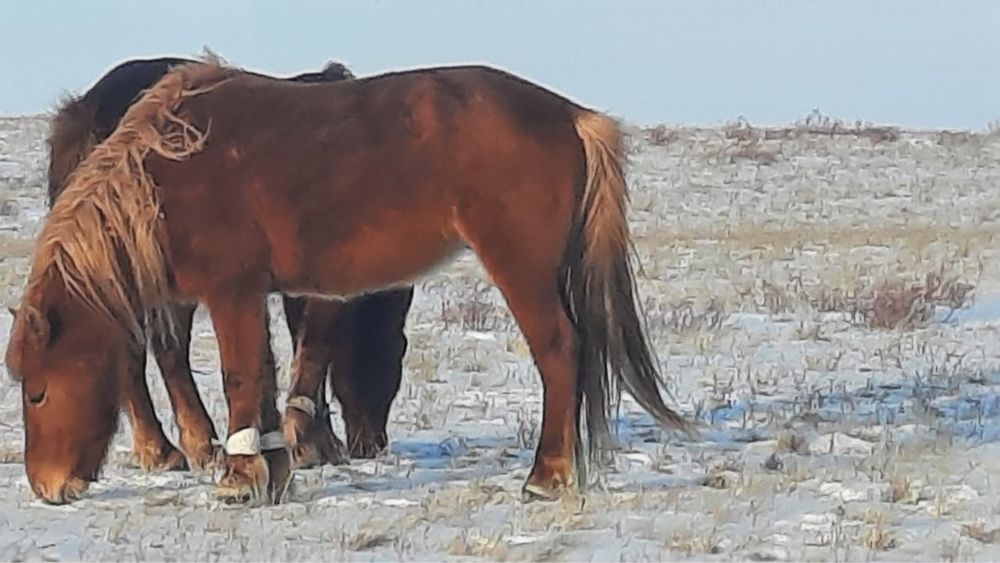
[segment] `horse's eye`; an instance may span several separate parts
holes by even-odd
[[[34,394],[27,393],[27,399],[30,404],[37,407],[42,405],[46,398],[46,392],[44,389]]]

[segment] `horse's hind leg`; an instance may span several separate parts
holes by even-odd
[[[347,345],[343,338],[338,337],[338,329],[344,304],[338,302],[310,300],[295,315],[299,319],[293,332],[295,345],[294,373],[285,412],[284,430],[296,467],[310,467],[326,463],[337,464],[347,462],[343,444],[332,431],[324,387],[334,349]]]
[[[490,220],[488,214],[476,223],[475,232],[471,227],[463,229],[466,238],[501,291],[527,342],[543,383],[543,413],[541,433],[532,470],[524,486],[525,498],[555,499],[565,490],[575,485],[574,454],[577,438],[577,415],[578,335],[563,305],[558,285],[558,276],[566,239],[557,232],[532,233],[536,225],[557,225],[558,216],[531,222],[531,216],[526,212],[514,229]]]
[[[277,504],[285,494],[291,475],[291,462],[280,427],[280,416],[275,405],[276,383],[269,331],[265,291],[234,291],[227,288],[205,297],[204,302],[210,311],[217,336],[222,364],[224,390],[229,409],[229,430],[226,442],[225,472],[217,487],[217,494],[227,502],[243,502],[263,500],[265,496]]]
[[[148,471],[171,470],[182,470],[188,468],[183,454],[172,445],[166,436],[158,419],[151,399],[145,374],[146,354],[144,350],[133,357],[129,372],[129,379],[125,387],[125,407],[129,418],[133,436],[133,451],[141,468]]]
[[[196,305],[178,305],[173,308],[177,322],[177,340],[173,346],[164,346],[161,338],[153,337],[153,352],[161,372],[174,414],[175,420],[180,433],[180,445],[194,469],[201,471],[208,469],[216,458],[216,447],[212,444],[216,437],[214,426],[202,402],[193,378],[190,363],[190,352],[191,332]]]
[[[388,443],[386,428],[392,404],[401,384],[403,358],[408,344],[404,330],[406,318],[413,299],[413,286],[405,289],[383,291],[357,298],[346,305],[350,310],[346,312],[340,336],[346,345],[335,346],[330,376],[335,395],[342,406],[348,452],[352,457],[371,458],[384,450]]]

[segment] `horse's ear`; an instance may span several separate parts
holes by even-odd
[[[12,306],[7,306],[8,310],[11,317],[16,318],[18,313],[18,309]]]
[[[45,347],[49,342],[51,331],[51,327],[49,322],[45,315],[38,309],[29,305],[25,305],[20,312],[23,316],[24,326],[26,330],[24,336],[30,344],[39,349]]]

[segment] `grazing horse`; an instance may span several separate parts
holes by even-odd
[[[332,390],[340,403],[347,433],[347,453],[359,457],[372,457],[387,445],[386,427],[390,407],[401,382],[402,360],[407,344],[403,330],[413,291],[412,287],[365,296],[343,305],[321,301],[310,304],[303,298],[284,297],[284,308],[295,351],[299,352],[300,335],[305,343],[295,376],[296,399],[289,402],[289,433],[299,442],[294,452],[299,466],[341,461],[343,447],[332,429],[323,385],[330,371]],[[180,431],[182,454],[169,442],[156,418],[145,379],[145,350],[138,353],[131,377],[123,389],[124,404],[133,430],[133,451],[144,469],[183,469],[186,455],[196,469],[204,468],[214,457],[215,430],[195,388],[189,361],[190,330],[195,306],[178,304],[174,313],[181,324],[181,338],[172,346],[159,346],[155,337],[153,349]],[[66,185],[70,174],[95,146],[109,136],[132,103],[174,66],[195,62],[176,58],[135,59],[119,64],[103,76],[84,95],[66,100],[53,118],[49,141],[48,203],[50,207]],[[342,64],[330,61],[322,71],[296,75],[285,80],[308,83],[339,81],[355,77]],[[300,332],[300,327],[307,318],[311,330]],[[312,415],[303,420],[303,410]]]
[[[341,299],[407,284],[469,247],[475,253],[501,291],[527,343],[543,384],[543,418],[533,466],[522,490],[526,499],[559,497],[568,487],[583,484],[586,459],[601,461],[609,444],[610,409],[621,386],[664,427],[684,428],[689,424],[665,404],[663,384],[640,317],[632,265],[622,136],[616,121],[506,72],[479,66],[431,68],[332,83],[300,84],[254,77],[212,61],[174,68],[129,108],[118,128],[82,162],[45,222],[7,351],[7,366],[22,384],[26,472],[34,492],[49,502],[65,502],[80,495],[98,473],[115,426],[116,389],[148,325],[168,338],[176,327],[171,305],[181,299],[206,305],[218,338],[229,418],[223,472],[215,492],[227,501],[280,500],[292,472],[281,436],[266,310],[268,292]]]

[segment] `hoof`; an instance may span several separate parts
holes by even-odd
[[[183,471],[188,469],[188,463],[183,453],[169,443],[159,445],[136,448],[134,452],[140,468],[145,471],[150,472],[177,471]]]
[[[221,449],[218,445],[213,445],[211,439],[195,438],[190,438],[186,440],[182,437],[181,442],[181,446],[187,458],[192,470],[202,473],[211,473],[214,468],[219,464],[221,453]]]
[[[215,497],[227,504],[241,504],[252,505],[263,504],[268,498],[267,491],[270,481],[270,473],[268,465],[263,456],[259,455],[238,455],[226,457],[226,472],[217,485],[215,491]]]
[[[571,460],[560,458],[536,458],[535,465],[522,490],[522,498],[525,502],[542,501],[554,501],[563,498],[575,484],[574,472]]]
[[[348,461],[343,444],[333,431],[328,420],[314,418],[296,408],[288,408],[285,415],[283,429],[288,446],[291,453],[293,467],[297,469],[304,469],[320,466],[324,464],[339,465]]]
[[[388,442],[385,432],[377,433],[371,431],[366,428],[362,430],[357,430],[348,422],[347,427],[348,444],[347,449],[350,457],[357,459],[373,459],[386,450]]]
[[[223,454],[221,447],[217,446],[210,446],[206,449],[201,450],[188,456],[188,460],[192,470],[204,474],[211,474],[215,468],[220,465]]]
[[[83,479],[72,477],[63,482],[56,484],[36,483],[32,484],[32,488],[36,495],[44,502],[51,505],[64,505],[78,500],[89,489],[89,483]]]

